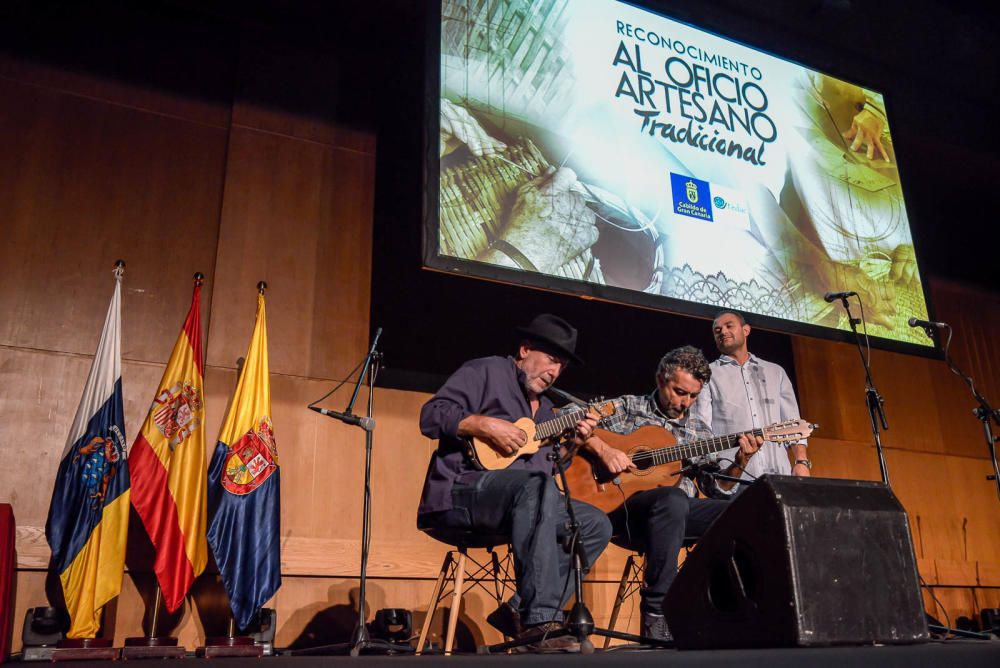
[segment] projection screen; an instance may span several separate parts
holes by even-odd
[[[908,317],[928,318],[928,306],[919,273],[883,94],[631,5],[610,0],[442,0],[438,76],[433,96],[429,180],[424,262],[427,267],[703,316],[727,307],[754,314],[771,328],[842,339],[849,322],[840,302],[823,300],[828,291],[853,291],[861,297],[869,334],[907,349],[932,345],[922,331],[907,326]]]

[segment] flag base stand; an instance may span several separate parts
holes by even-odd
[[[121,650],[112,646],[112,641],[105,638],[78,638],[76,639],[64,639],[59,641],[52,655],[52,661],[97,660],[117,660]]]
[[[152,620],[149,635],[126,638],[122,652],[122,659],[128,660],[135,659],[155,659],[184,658],[186,654],[186,648],[178,645],[177,637],[158,635],[159,619],[159,612],[163,597],[161,587],[157,583],[152,608]]]
[[[142,636],[126,638],[122,653],[122,659],[126,660],[137,659],[153,659],[184,658],[186,654],[186,647],[178,645],[177,637],[160,637]]]
[[[197,648],[196,655],[201,658],[243,657],[261,658],[264,653],[264,648],[256,644],[253,638],[246,636],[231,637],[227,636],[207,637],[205,646]]]

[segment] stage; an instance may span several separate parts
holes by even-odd
[[[260,667],[263,660],[269,668],[323,668],[330,665],[397,666],[417,666],[444,661],[453,666],[479,667],[492,665],[529,666],[542,665],[550,667],[586,664],[592,666],[656,666],[667,664],[674,666],[728,666],[780,668],[784,666],[867,666],[911,668],[960,665],[964,668],[1000,666],[1000,640],[986,641],[955,639],[949,641],[900,646],[874,646],[774,649],[681,651],[673,650],[634,650],[623,647],[586,656],[577,654],[455,655],[446,658],[440,655],[404,656],[367,655],[357,658],[345,656],[298,656],[278,655],[261,659],[186,659],[208,668],[223,668]],[[92,661],[77,661],[70,664],[75,668],[107,668],[115,663]]]

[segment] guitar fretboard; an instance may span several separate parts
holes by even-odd
[[[536,425],[535,434],[535,440],[544,441],[560,434],[575,427],[576,423],[588,415],[589,408],[580,407],[567,410],[556,417]],[[621,407],[620,401],[614,400],[610,402],[602,402],[593,405],[596,411],[603,419],[620,411]]]
[[[676,445],[637,453],[632,458],[633,462],[646,464],[654,466],[696,457],[728,449],[736,446],[740,436],[745,433],[763,437],[763,429],[755,429],[750,431],[727,435],[707,438],[680,445]]]

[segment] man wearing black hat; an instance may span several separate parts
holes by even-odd
[[[458,369],[422,408],[420,424],[423,435],[440,441],[428,469],[418,513],[419,528],[455,528],[509,534],[514,553],[517,594],[488,620],[506,634],[537,638],[533,649],[571,651],[579,646],[571,636],[546,639],[545,634],[559,628],[563,609],[571,592],[569,574],[571,557],[559,543],[566,536],[568,515],[552,475],[551,446],[545,446],[533,455],[518,458],[502,470],[482,471],[468,459],[463,438],[476,437],[506,457],[527,444],[527,435],[512,422],[528,416],[537,423],[554,418],[553,404],[543,393],[551,387],[570,361],[581,363],[575,352],[578,331],[566,321],[554,315],[541,314],[525,327],[518,328],[521,339],[514,356],[473,359]],[[611,525],[606,515],[594,506],[573,501],[585,566],[589,567],[603,551],[611,538]],[[575,439],[580,442],[590,436],[596,423],[592,417],[577,422]]]

